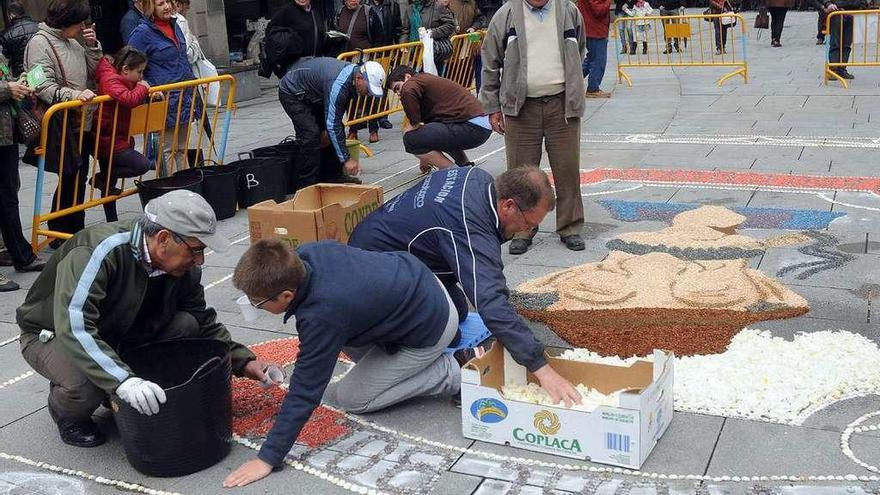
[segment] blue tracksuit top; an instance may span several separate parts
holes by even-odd
[[[493,178],[486,170],[470,167],[452,167],[431,174],[419,184],[403,193],[372,213],[354,229],[348,245],[375,251],[408,251],[425,263],[436,275],[455,275],[470,302],[476,309],[491,332],[503,345],[517,362],[534,371],[546,364],[543,345],[518,315],[510,302],[501,256],[501,245],[504,241],[496,209],[497,199]]]
[[[326,130],[339,160],[344,163],[349,159],[343,122],[344,115],[348,110],[351,100],[357,96],[354,84],[357,67],[353,64],[330,57],[317,57],[313,58],[304,58],[293,64],[279,83],[279,91],[288,95],[295,96],[312,105],[323,108]]]
[[[299,435],[300,431],[320,401],[331,378],[339,353],[344,346],[378,345],[390,350],[403,347],[418,348],[433,346],[438,342],[447,325],[450,309],[444,289],[432,273],[416,257],[403,252],[385,253],[371,252],[343,245],[332,240],[302,245],[296,251],[306,267],[306,277],[284,317],[285,322],[295,314],[300,346],[290,384],[275,423],[258,455],[260,459],[274,466],[279,466]]]

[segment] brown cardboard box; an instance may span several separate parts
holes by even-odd
[[[270,200],[259,203],[248,208],[249,228],[252,243],[261,239],[276,238],[288,242],[293,249],[302,244],[319,240],[334,239],[343,243],[347,242],[355,226],[369,214],[383,204],[383,191],[381,186],[371,185],[331,184],[318,184],[298,190],[293,199],[280,203]]]

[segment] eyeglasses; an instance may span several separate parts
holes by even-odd
[[[530,228],[534,228],[534,227],[525,216],[524,212],[523,210],[515,199],[511,198],[510,198],[513,202],[525,222]]]
[[[169,231],[176,242],[183,245],[187,247],[192,257],[195,259],[199,257],[204,257],[206,246],[195,247],[185,242],[183,238],[179,235],[173,231]]]
[[[250,302],[251,306],[255,308],[256,309],[261,309],[261,306],[270,301],[274,300],[280,296],[284,291],[284,289],[276,294],[270,297],[268,297],[264,299],[257,303]]]

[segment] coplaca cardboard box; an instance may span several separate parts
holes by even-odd
[[[523,384],[537,381],[525,368],[516,363],[497,341],[488,353],[467,363],[462,369],[462,423],[464,436],[472,439],[633,469],[639,469],[671,422],[673,411],[673,354],[656,350],[652,361],[640,360],[627,367],[570,361],[548,356],[548,363],[561,375],[574,384],[582,383],[605,394],[622,390],[618,407],[600,406],[590,412],[511,400],[504,397],[501,391],[504,384]]]
[[[275,238],[285,241],[293,248],[305,243],[321,240],[333,239],[346,244],[355,227],[364,218],[383,204],[383,191],[381,186],[371,185],[337,184],[317,184],[298,190],[293,199],[280,203],[270,200],[259,203],[248,208],[249,228],[252,243],[260,239]]]

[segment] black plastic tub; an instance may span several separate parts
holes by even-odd
[[[167,400],[158,413],[151,416],[143,415],[113,394],[111,400],[114,416],[128,461],[136,469],[147,476],[162,477],[184,476],[212,466],[227,456],[231,448],[232,434],[231,362],[228,345],[215,340],[197,339],[187,339],[149,344],[126,351],[121,357],[137,376],[156,383],[165,390]]]
[[[277,158],[248,158],[229,163],[229,165],[238,167],[239,171],[238,182],[238,202],[240,208],[246,208],[260,202],[271,199],[279,203],[285,200],[287,187],[286,162]]]
[[[182,170],[177,172],[172,176],[191,177],[203,176],[202,189],[202,195],[214,210],[217,219],[221,220],[233,217],[236,212],[239,168],[233,165],[213,165]]]
[[[203,177],[200,173],[198,176],[173,176],[143,181],[134,180],[135,184],[138,190],[138,194],[143,207],[145,207],[150,200],[154,199],[174,190],[188,190],[202,195],[203,191],[202,185],[203,181]]]
[[[287,190],[287,194],[291,194],[295,193],[299,185],[299,175],[298,166],[301,150],[301,146],[298,142],[291,140],[285,140],[276,145],[257,148],[251,151],[251,156],[255,158],[272,158],[286,160]]]

